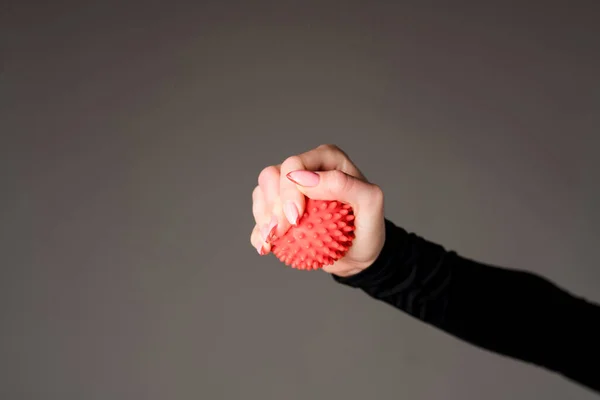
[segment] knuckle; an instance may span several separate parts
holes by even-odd
[[[266,167],[259,173],[258,180],[259,186],[262,182],[264,184],[265,181],[273,176],[275,176],[278,172],[276,167],[272,165]]]
[[[290,170],[297,169],[302,166],[302,162],[301,158],[297,155],[293,155],[285,159],[283,163],[282,164],[282,169],[287,171]]]
[[[319,147],[319,149],[324,150],[331,152],[341,152],[341,150],[337,145],[329,143],[324,143],[326,144],[321,144]]]
[[[324,153],[324,157],[331,157],[339,160],[339,166],[342,170],[347,171],[355,171],[356,167],[353,165],[348,156],[347,153],[338,146],[334,144],[322,144],[317,148]]]

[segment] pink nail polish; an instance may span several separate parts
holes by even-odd
[[[270,225],[265,224],[261,229],[261,236],[263,240],[264,241],[266,242],[268,240],[271,233],[274,228],[269,226]]]
[[[299,215],[298,210],[296,206],[293,202],[288,200],[284,206],[283,210],[285,215],[288,220],[292,225],[296,225]]]
[[[318,174],[314,172],[305,170],[297,170],[291,172],[286,175],[286,177],[296,184],[307,187],[312,187],[318,185],[320,178]]]
[[[278,220],[276,216],[273,215],[269,224],[269,231],[273,231],[271,230],[278,224]]]
[[[262,238],[266,242],[270,240],[273,234],[273,232],[278,223],[277,217],[273,216],[269,224],[265,224],[260,230]]]

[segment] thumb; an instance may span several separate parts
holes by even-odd
[[[378,202],[382,196],[381,191],[378,186],[372,184],[338,170],[322,171],[297,170],[287,174],[287,178],[296,184],[298,190],[310,198],[320,200],[335,200],[347,203],[355,208]]]

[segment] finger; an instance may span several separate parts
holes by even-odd
[[[262,215],[261,221],[258,222],[260,231],[266,241],[270,234],[274,232],[281,222],[285,220],[280,199],[280,166],[269,166],[262,170],[259,175],[258,182],[264,196],[266,210]],[[286,231],[278,229],[276,234],[281,235]]]
[[[257,224],[261,223],[268,220],[268,210],[267,205],[264,194],[260,186],[256,186],[252,193],[252,211],[255,222]]]
[[[359,209],[372,208],[377,209],[383,206],[383,194],[380,188],[375,185],[338,170],[322,171],[313,172],[315,171],[297,170],[288,174],[290,181],[295,182],[297,189],[308,197],[323,200],[337,200],[351,205],[356,213]]]
[[[304,169],[314,171],[340,170],[348,174],[364,180],[364,176],[354,164],[346,153],[342,149],[335,145],[331,144],[323,144],[316,148],[298,155],[300,159]],[[291,171],[286,171],[285,174],[289,173]],[[283,168],[282,169],[282,175],[284,175]]]
[[[330,144],[326,144],[298,155],[290,157],[281,164],[280,197],[287,225],[295,225],[300,217],[305,212],[305,195],[298,190],[295,183],[290,180],[287,175],[291,172],[297,170],[342,170],[348,174],[362,178],[363,176],[350,160],[348,156],[338,147]],[[285,230],[285,226],[281,229]]]
[[[253,247],[255,248],[259,255],[267,255],[270,251],[270,245],[265,242],[260,231],[260,226],[256,224],[251,234],[250,240]]]
[[[288,158],[282,163],[280,179],[280,198],[284,214],[286,219],[281,227],[284,230],[291,225],[296,225],[299,218],[304,212],[305,204],[305,195],[297,189],[296,184],[290,181],[286,176],[286,174],[292,171],[306,168],[299,156],[293,156]]]
[[[258,178],[258,185],[262,190],[264,197],[265,202],[267,208],[272,208],[279,196],[280,169],[276,166],[268,166],[261,171]]]
[[[256,223],[264,241],[266,242],[270,232],[276,224],[276,219],[273,217],[271,209],[268,207],[266,202],[264,198],[264,194],[259,185],[253,190],[253,213]]]

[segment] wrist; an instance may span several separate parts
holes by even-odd
[[[406,232],[402,229],[397,227],[390,221],[385,219],[385,231],[384,238],[376,255],[370,263],[364,263],[353,268],[345,268],[332,271],[332,276],[335,281],[351,286],[359,287],[379,278],[384,271],[389,268],[391,260],[401,253],[402,239]]]

